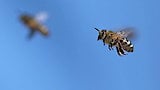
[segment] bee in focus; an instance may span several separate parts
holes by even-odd
[[[133,35],[133,28],[129,28],[131,27],[128,28],[120,29],[120,31],[115,32],[111,30],[107,30],[103,29],[104,30],[100,30],[96,28],[95,28],[99,33],[97,40],[102,40],[104,45],[108,44],[108,48],[109,50],[113,50],[113,46],[115,46],[118,54],[119,56],[126,55],[125,51],[128,52],[133,52],[134,50],[134,45],[126,38],[132,37]]]
[[[28,38],[32,38],[35,33],[35,32],[39,32],[44,36],[48,36],[49,34],[48,30],[41,22],[40,24],[40,20],[39,22],[37,18],[39,18],[40,15],[37,17],[32,16],[28,14],[23,14],[19,16],[21,17],[20,18],[21,22],[23,22],[30,30],[30,34],[29,32]],[[43,17],[42,15],[41,17]]]

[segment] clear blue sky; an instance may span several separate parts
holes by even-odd
[[[160,46],[159,38],[160,28],[160,0],[23,0],[0,0],[0,12],[1,10],[0,19],[0,59],[0,90],[160,90]],[[133,41],[135,48],[134,53],[130,53],[123,57],[119,57],[116,53],[116,51],[110,51],[103,45],[101,41],[97,41],[97,36],[98,34],[94,27],[102,29],[111,29],[120,28],[127,26],[132,26],[137,28],[138,36],[137,40]],[[20,11],[28,12],[32,14],[35,14],[41,11],[46,11],[49,15],[49,19],[44,23],[52,33],[51,37],[45,38],[38,34],[29,42],[26,38],[28,33],[28,29],[24,25],[20,23],[18,17],[21,13]]]

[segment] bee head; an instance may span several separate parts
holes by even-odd
[[[99,33],[97,40],[103,40],[106,36],[106,34],[104,34],[108,31],[104,30],[100,30],[96,28],[95,28]]]
[[[27,15],[21,15],[20,17],[20,21],[21,20],[25,23],[26,23],[30,20],[33,19],[31,16]]]

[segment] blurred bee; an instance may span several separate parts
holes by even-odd
[[[35,33],[35,32],[39,32],[44,36],[48,36],[49,34],[48,30],[44,25],[40,23],[41,22],[37,20],[37,17],[34,17],[30,15],[26,14],[22,14],[20,17],[20,19],[30,30],[30,34],[29,32],[28,38],[32,38]]]
[[[99,33],[97,40],[102,40],[104,45],[107,44],[108,44],[108,46],[109,50],[113,50],[113,46],[115,46],[118,54],[119,56],[123,55],[127,55],[125,53],[125,51],[129,52],[133,52],[134,48],[134,45],[126,38],[132,37],[133,35],[133,31],[132,33],[133,28],[132,28],[128,27],[130,28],[126,28],[119,30],[121,31],[114,32],[110,30],[106,30],[102,29],[104,30],[100,30],[96,28],[95,28]]]

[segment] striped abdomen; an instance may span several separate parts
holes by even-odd
[[[130,43],[132,42],[126,39],[128,38],[124,38],[120,40],[121,47],[126,51],[129,52],[133,52],[134,47],[132,43]]]

